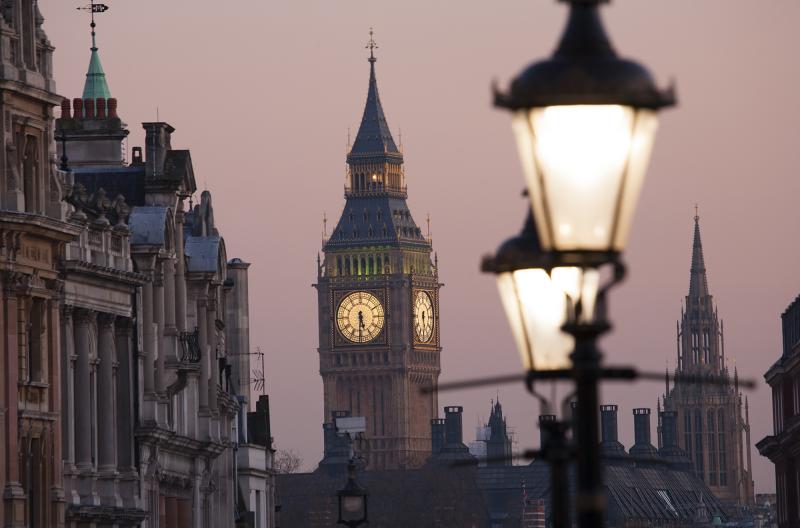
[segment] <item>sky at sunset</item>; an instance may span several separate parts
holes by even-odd
[[[111,10],[98,16],[98,45],[112,95],[119,100],[119,113],[131,130],[127,148],[144,143],[141,122],[159,118],[174,125],[173,148],[190,148],[198,186],[212,191],[216,222],[225,238],[228,255],[250,261],[251,346],[265,350],[275,446],[299,451],[310,471],[322,455],[322,387],[317,358],[316,258],[321,246],[323,212],[331,229],[342,210],[348,126],[354,138],[365,102],[368,74],[366,43],[370,26],[375,30],[378,81],[382,102],[396,141],[402,131],[410,210],[423,230],[428,212],[441,281],[442,382],[522,371],[492,278],[479,272],[480,257],[520,229],[526,205],[519,193],[524,186],[507,113],[491,107],[490,86],[495,78],[502,86],[529,62],[551,53],[562,29],[567,9],[553,0],[460,1],[456,2],[356,0],[334,1],[105,0]],[[760,380],[749,396],[753,444],[772,431],[770,393],[761,376],[780,354],[780,314],[800,291],[798,224],[800,144],[799,2],[792,0],[616,0],[602,10],[617,51],[647,64],[662,86],[675,78],[680,106],[663,113],[654,153],[627,249],[628,280],[610,295],[610,313],[615,330],[601,342],[608,362],[659,371],[676,362],[676,324],[688,287],[694,206],[698,203],[709,285],[724,323],[726,355],[742,377]],[[40,0],[46,31],[55,48],[54,65],[58,93],[71,99],[81,94],[89,57],[89,15],[76,10],[77,0]],[[601,401],[620,405],[620,439],[627,447],[633,443],[632,407],[655,407],[664,383],[606,384]],[[521,449],[537,445],[537,405],[521,385],[499,386],[499,396]],[[478,418],[486,419],[497,388],[441,393],[440,405],[464,405],[465,438],[472,441]],[[752,448],[756,492],[775,490],[773,467]]]

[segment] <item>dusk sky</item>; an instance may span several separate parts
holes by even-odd
[[[346,1],[228,2],[205,0],[105,0],[111,10],[98,16],[98,45],[112,95],[119,100],[119,114],[131,129],[127,148],[144,143],[140,122],[161,119],[174,125],[173,148],[190,148],[198,187],[212,191],[215,219],[226,240],[228,256],[250,261],[251,346],[264,350],[276,448],[298,450],[310,471],[322,457],[322,389],[317,353],[316,257],[321,248],[323,212],[327,214],[329,232],[341,214],[348,126],[354,138],[367,92],[369,27],[374,26],[379,93],[396,141],[402,139],[411,212],[424,232],[427,213],[441,271],[442,382],[522,371],[492,278],[479,272],[480,257],[520,229],[527,203],[519,196],[524,184],[507,113],[491,107],[490,86],[495,79],[503,86],[525,65],[552,52],[565,21],[566,8],[553,0],[460,1],[456,2],[350,0]],[[772,431],[770,393],[761,376],[781,353],[780,314],[800,291],[798,224],[800,124],[799,2],[791,0],[615,0],[602,11],[617,51],[647,64],[662,86],[675,78],[680,106],[663,113],[652,160],[626,254],[630,277],[609,298],[614,332],[601,342],[608,364],[634,364],[643,370],[660,371],[676,362],[676,324],[688,287],[694,206],[698,203],[709,285],[725,327],[725,349],[730,367],[761,383],[749,396],[753,444]],[[55,49],[54,65],[59,95],[80,97],[89,59],[89,18],[69,0],[40,0],[46,31]],[[440,394],[440,405],[464,405],[465,439],[472,440],[478,419],[486,419],[497,390],[520,449],[538,445],[537,406],[521,384]],[[620,405],[620,440],[629,447],[633,440],[632,407],[655,407],[664,383],[605,384],[601,401]],[[773,466],[751,446],[756,492],[775,491]]]

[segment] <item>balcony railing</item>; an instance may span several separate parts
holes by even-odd
[[[181,361],[191,363],[199,363],[201,356],[201,351],[199,343],[199,329],[195,328],[193,332],[184,331],[180,333],[179,339],[181,347]]]

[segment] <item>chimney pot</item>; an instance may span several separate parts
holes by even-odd
[[[431,424],[432,456],[440,453],[445,444],[445,439],[446,419],[436,418],[431,420]]]
[[[73,114],[75,119],[81,119],[84,117],[83,106],[83,100],[79,98],[75,98],[73,101],[73,108],[74,112]]]
[[[71,119],[71,104],[69,99],[64,98],[61,103],[61,119]]]
[[[651,412],[650,408],[633,408],[635,443],[637,445],[650,445],[651,443],[650,416]]]
[[[98,119],[106,119],[106,99],[98,98],[96,101],[96,113]]]
[[[446,431],[445,438],[447,444],[462,444],[462,417],[463,407],[459,406],[450,406],[445,408]]]
[[[94,100],[89,98],[83,100],[85,112],[85,119],[95,119],[95,109]]]
[[[618,405],[601,405],[601,424],[602,442],[618,442],[617,417]]]
[[[108,114],[108,118],[112,119],[118,117],[117,112],[117,98],[110,98],[107,100]]]

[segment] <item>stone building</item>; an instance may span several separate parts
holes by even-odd
[[[64,498],[60,461],[62,457],[61,419],[61,363],[59,359],[61,320],[60,301],[65,286],[58,267],[68,242],[78,235],[79,227],[66,222],[66,206],[62,203],[63,175],[57,170],[53,131],[53,108],[59,102],[52,73],[52,47],[42,28],[43,19],[35,0],[4,1],[0,10],[0,143],[0,289],[0,436],[0,524],[10,528],[63,526]]]
[[[691,461],[695,474],[706,483],[718,498],[730,508],[735,509],[752,505],[754,499],[750,447],[750,430],[747,404],[739,390],[737,372],[731,377],[725,360],[723,325],[709,289],[700,234],[699,217],[695,216],[689,290],[678,327],[677,340],[678,345],[676,374],[717,376],[725,381],[720,384],[705,384],[678,382],[672,387],[667,381],[663,403],[665,411],[674,412],[677,423],[677,441]]]
[[[421,387],[436,384],[440,371],[438,264],[431,259],[432,242],[423,235],[409,212],[402,152],[398,149],[390,132],[379,97],[375,72],[375,58],[371,51],[367,99],[359,131],[347,157],[348,168],[344,210],[335,228],[323,247],[325,257],[318,269],[319,360],[324,389],[324,416],[326,421],[336,411],[348,411],[354,416],[367,417],[366,456],[370,469],[412,467],[420,466],[430,454],[430,420],[437,416],[437,393],[422,394]]]
[[[772,390],[773,434],[764,438],[755,445],[761,454],[775,464],[777,520],[779,528],[800,528],[800,425],[800,355],[800,297],[797,297],[787,308],[782,317],[783,348],[781,356],[766,372],[765,378]]]
[[[111,95],[94,41],[83,97],[64,101],[57,129],[60,153],[67,170],[65,192],[70,221],[80,234],[65,250],[62,341],[63,385],[63,465],[67,483],[66,523],[70,526],[114,525],[152,528],[225,527],[247,517],[247,510],[262,513],[249,526],[269,527],[266,506],[272,503],[265,483],[262,494],[239,496],[237,464],[266,480],[269,474],[268,444],[260,446],[262,457],[237,457],[238,432],[246,429],[250,377],[242,383],[238,368],[248,369],[246,352],[249,345],[247,264],[236,258],[229,263],[224,242],[215,222],[211,193],[203,190],[198,204],[193,203],[196,187],[190,151],[171,148],[173,127],[163,122],[142,123],[146,133],[144,152],[135,146],[130,163],[125,163],[123,141],[128,132],[117,114],[117,101]],[[258,450],[257,444],[238,452]]]

